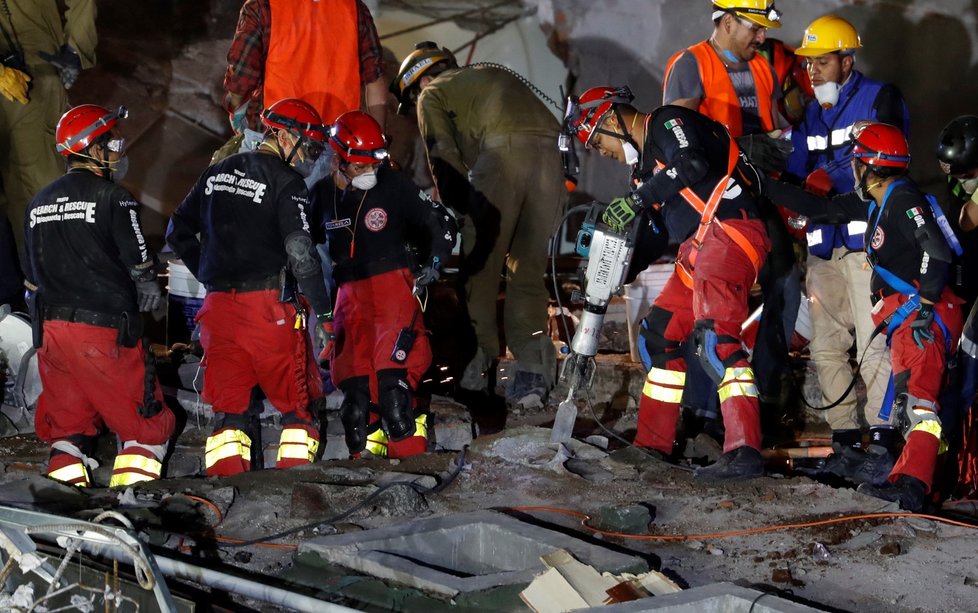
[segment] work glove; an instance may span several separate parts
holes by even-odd
[[[422,268],[414,283],[416,293],[421,289],[426,287],[440,278],[440,259],[434,255],[427,265]]]
[[[28,87],[27,83],[31,80],[31,77],[22,71],[6,66],[0,65],[0,93],[11,102],[15,101],[25,105],[28,103],[27,91]]]
[[[813,194],[824,197],[828,197],[834,189],[833,183],[831,178],[827,171],[822,167],[811,172],[806,178],[804,184],[804,189]]]
[[[912,332],[914,342],[921,351],[925,348],[923,342],[932,343],[935,338],[931,328],[934,316],[932,304],[927,304],[921,303],[917,311],[916,317],[910,325]]]
[[[45,52],[38,52],[39,57],[56,67],[65,89],[69,89],[73,86],[80,74],[81,68],[80,59],[76,51],[66,44],[61,47],[56,54],[49,54]]]
[[[610,202],[602,215],[603,222],[617,231],[623,230],[625,226],[635,218],[641,207],[632,196],[616,198]]]
[[[331,316],[318,317],[318,326],[316,329],[317,342],[324,347],[318,356],[320,361],[332,360],[335,350],[335,333],[334,322]]]
[[[151,312],[155,311],[162,301],[162,292],[155,278],[147,281],[139,281],[135,282],[137,294],[137,305],[140,312]]]
[[[751,134],[737,138],[737,144],[746,155],[751,163],[767,173],[782,171],[793,148],[790,141],[778,138],[773,138],[765,134]]]

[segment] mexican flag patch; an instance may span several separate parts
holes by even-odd
[[[671,130],[675,128],[683,125],[682,121],[677,118],[675,119],[671,119],[664,123],[664,127],[668,130]]]
[[[912,219],[917,216],[922,215],[922,209],[919,207],[915,207],[906,211],[908,218]]]

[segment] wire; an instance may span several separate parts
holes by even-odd
[[[504,65],[493,62],[478,62],[473,64],[469,64],[465,67],[474,67],[483,66],[497,68],[508,72],[517,78],[543,100],[556,108],[560,112],[564,112],[564,107],[549,96],[525,77],[514,70]],[[474,45],[479,38],[478,36],[468,44]],[[503,22],[503,26],[519,17]],[[482,35],[485,36],[494,32],[496,30],[492,30]],[[469,45],[464,45],[457,50],[460,50]]]

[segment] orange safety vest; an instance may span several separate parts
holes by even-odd
[[[350,0],[269,0],[271,15],[271,32],[265,66],[263,98],[266,108],[282,98],[299,98],[311,104],[320,114],[328,126],[340,113],[360,108],[361,90],[357,1]]]
[[[696,57],[701,81],[705,94],[697,110],[701,113],[723,124],[732,137],[736,138],[743,135],[742,110],[735,90],[725,65],[713,48],[709,41],[704,41],[686,49]],[[771,101],[776,86],[771,66],[762,54],[755,54],[748,64],[753,77],[758,103],[758,111],[763,131],[770,132],[776,129]],[[663,83],[667,83],[672,69],[676,61],[686,50],[673,54],[668,62]]]

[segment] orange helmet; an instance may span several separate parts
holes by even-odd
[[[379,124],[373,117],[361,111],[350,111],[339,116],[330,128],[329,144],[346,163],[375,164],[387,158],[386,140]]]
[[[286,98],[276,102],[263,111],[261,118],[262,124],[269,128],[283,129],[297,136],[306,138],[324,145],[326,140],[326,129],[318,112],[308,103],[300,99],[292,98]]]
[[[850,137],[853,147],[853,156],[868,165],[878,167],[904,169],[908,168],[910,161],[909,149],[907,141],[902,131],[894,125],[876,122],[858,122],[854,126]]]
[[[119,119],[127,117],[129,113],[125,107],[119,107],[115,111],[111,111],[104,107],[92,104],[84,104],[72,108],[63,114],[56,127],[56,150],[65,157],[82,152],[93,143],[98,137],[111,131],[116,125]]]
[[[629,104],[634,100],[634,96],[627,86],[616,88],[608,86],[601,86],[588,89],[579,97],[571,96],[568,101],[564,119],[565,129],[576,135],[579,140],[587,147],[597,132],[603,117],[619,103]]]

